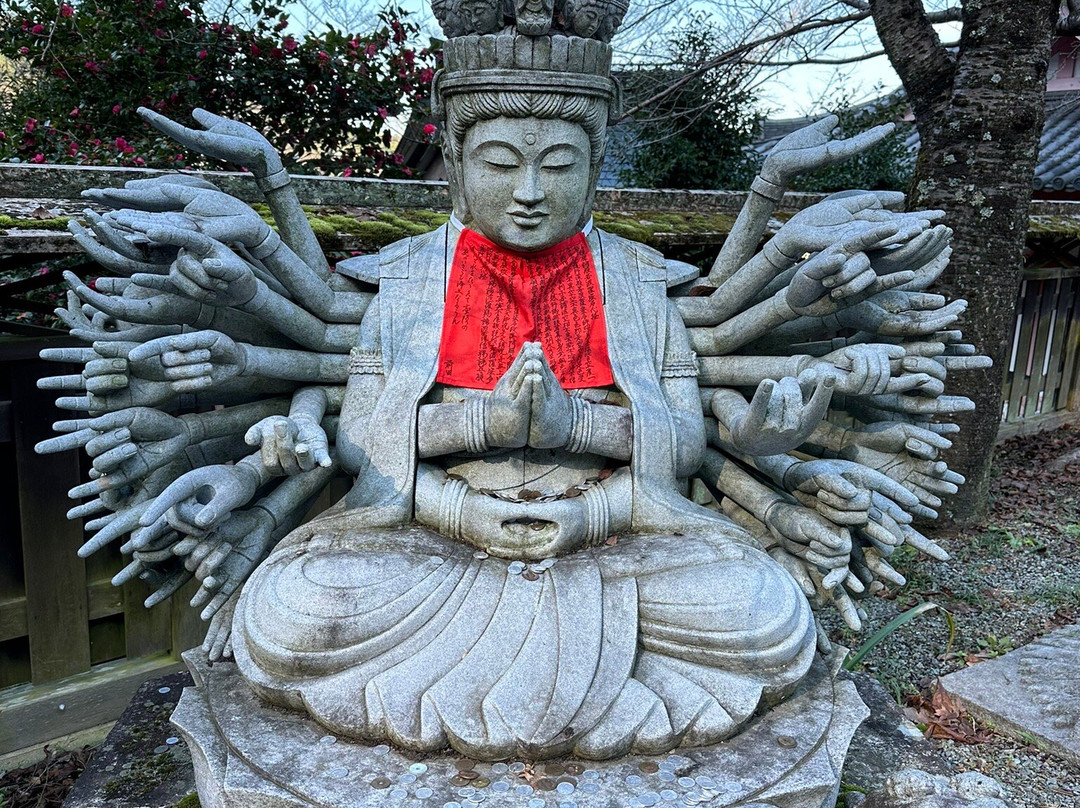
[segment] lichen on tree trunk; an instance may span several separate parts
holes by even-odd
[[[958,419],[963,430],[950,453],[949,464],[967,477],[968,483],[946,506],[953,520],[979,519],[986,507],[991,458],[1001,413],[1001,389],[1009,357],[1017,294],[1022,277],[1029,205],[1042,128],[1046,79],[1051,40],[1058,15],[1058,0],[963,0],[963,31],[955,54],[945,49],[928,22],[920,0],[870,0],[877,32],[905,87],[915,113],[921,146],[908,208],[944,209],[954,233],[952,260],[936,291],[967,299],[970,305],[962,320],[965,337],[994,360],[993,368],[957,374],[950,379],[951,393],[968,396],[976,402],[977,410]]]

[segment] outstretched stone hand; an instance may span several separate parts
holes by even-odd
[[[200,108],[193,109],[192,116],[204,129],[192,129],[175,122],[145,107],[140,107],[137,112],[150,124],[166,135],[187,147],[207,156],[222,160],[244,167],[257,177],[264,178],[282,169],[283,165],[278,152],[258,131],[243,123],[222,117]]]
[[[177,291],[196,301],[219,307],[239,306],[250,301],[256,294],[258,286],[252,267],[221,242],[200,233],[174,228],[162,228],[148,231],[147,236],[156,241],[181,248],[167,275],[137,273],[131,279],[139,285],[167,293]]]
[[[880,422],[845,431],[841,453],[853,447],[859,447],[879,452],[892,453],[908,452],[912,457],[927,460],[936,460],[940,452],[951,448],[953,442],[942,435],[915,425],[902,422]]]
[[[119,228],[142,233],[170,228],[200,232],[222,243],[238,242],[250,247],[256,246],[269,236],[271,229],[257,212],[242,201],[220,191],[181,185],[161,185],[161,193],[175,202],[182,212],[153,213],[125,210],[111,212],[105,217]]]
[[[876,274],[866,253],[870,248],[900,233],[897,224],[881,224],[855,233],[818,253],[801,265],[785,291],[785,301],[790,309],[797,314],[811,316],[824,316],[834,313],[854,299],[861,299],[874,291],[894,288],[915,279],[915,272],[901,271],[882,277]]]
[[[797,213],[781,227],[774,237],[775,248],[793,260],[804,254],[817,252],[857,234],[880,225],[889,224],[897,227],[894,232],[869,245],[865,249],[882,249],[891,245],[911,241],[945,215],[941,210],[896,213],[886,207],[903,201],[903,194],[889,192],[865,193],[832,196]]]
[[[802,388],[794,377],[786,377],[776,381],[768,378],[760,382],[748,407],[737,393],[715,395],[712,404],[713,412],[730,430],[734,447],[747,454],[757,456],[783,454],[800,446],[815,430],[827,412],[834,385],[832,377],[823,377],[817,380],[809,401],[804,401]]]
[[[130,358],[131,343],[120,342],[98,342],[91,348],[46,349],[45,358],[59,361],[86,362],[81,374],[41,378],[38,382],[39,389],[78,391],[86,395],[60,396],[56,401],[57,408],[95,413],[111,412],[131,407],[152,407],[168,400],[175,394],[173,383],[160,380],[163,370],[151,362],[135,365]]]
[[[890,123],[875,127],[848,139],[834,140],[832,134],[839,122],[837,115],[828,115],[819,121],[789,134],[780,140],[769,153],[762,166],[761,173],[762,178],[775,185],[785,188],[789,187],[793,179],[801,174],[841,162],[874,147],[894,131],[895,125]]]
[[[129,181],[121,188],[101,188],[84,190],[81,195],[115,209],[128,208],[149,212],[164,212],[181,210],[183,205],[174,198],[166,195],[162,189],[166,186],[183,185],[198,189],[219,190],[213,183],[194,176],[182,174],[168,174],[163,176]]]
[[[140,297],[107,294],[92,288],[72,273],[65,272],[64,277],[74,293],[83,301],[108,316],[122,322],[146,325],[173,325],[179,322],[189,322],[197,318],[200,308],[198,302],[177,294],[167,276],[147,273],[141,273],[137,276],[144,279],[153,278],[154,287],[144,286],[146,296]],[[143,284],[133,281],[137,287]]]
[[[850,535],[847,529],[835,525],[814,511],[793,503],[777,502],[771,506],[765,516],[765,523],[772,534],[788,552],[813,564],[826,571],[827,588],[831,588],[843,581],[847,574],[847,566],[852,547]]]
[[[168,486],[153,502],[140,517],[140,526],[150,527],[170,515],[169,523],[191,527],[186,532],[206,531],[223,521],[233,511],[250,503],[263,479],[250,463],[242,462],[235,465],[219,465],[200,467],[184,474]]]
[[[241,374],[246,366],[246,356],[243,348],[223,333],[208,330],[161,338],[142,344],[131,351],[127,358],[135,368],[160,364],[165,378],[175,393],[191,393],[206,389]]]
[[[93,468],[102,475],[71,490],[71,498],[81,498],[134,483],[176,459],[189,443],[189,435],[183,421],[158,410],[146,407],[134,407],[94,418],[56,422],[54,429],[65,434],[39,443],[35,449],[40,453],[48,453],[83,447],[93,460]]]
[[[260,447],[262,464],[273,473],[291,475],[311,470],[317,465],[327,469],[332,465],[326,432],[311,418],[300,415],[286,417],[278,415],[266,418],[251,427],[245,435],[245,441],[249,446]]]
[[[190,537],[172,546],[173,553],[184,558],[185,566],[201,584],[191,601],[192,607],[204,607],[200,618],[208,621],[239,588],[273,547],[273,535],[276,525],[267,511],[260,507],[233,513],[210,533],[197,537]]]
[[[926,336],[947,328],[954,323],[967,308],[967,300],[954,300],[947,305],[944,297],[934,294],[893,289],[876,295],[849,308],[838,311],[835,316],[840,326],[853,328],[885,336],[906,337]]]

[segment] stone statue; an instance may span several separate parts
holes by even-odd
[[[253,129],[198,109],[193,130],[144,109],[146,120],[187,147],[249,168],[264,191],[278,228],[207,182],[176,174],[86,194],[116,210],[71,230],[89,254],[117,275],[88,286],[73,275],[63,321],[91,347],[48,349],[44,358],[85,364],[82,374],[43,379],[40,386],[71,391],[57,405],[90,416],[62,423],[40,452],[85,447],[94,464],[72,518],[92,516],[84,556],[119,538],[132,561],[113,582],[141,577],[157,589],[148,606],[197,578],[209,661],[227,660],[261,701],[303,713],[338,736],[424,753],[451,749],[481,761],[572,755],[597,760],[718,744],[797,689],[828,642],[812,611],[833,605],[852,629],[864,618],[857,599],[904,580],[887,559],[903,543],[941,559],[946,554],[912,526],[913,516],[929,517],[962,480],[939,457],[956,428],[946,417],[973,404],[943,392],[948,371],[987,365],[953,326],[967,304],[926,292],[948,262],[950,234],[939,211],[900,212],[902,194],[837,193],[793,216],[758,250],[768,220],[795,175],[856,155],[889,134],[886,126],[837,142],[832,117],[785,137],[769,154],[727,241],[708,274],[592,226],[591,209],[609,118],[618,111],[608,40],[626,9],[621,2],[442,0],[434,9],[450,35],[434,90],[455,213],[448,225],[328,269],[275,149]],[[338,504],[305,523],[311,501],[339,476],[351,487]]]

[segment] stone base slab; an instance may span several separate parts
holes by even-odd
[[[690,805],[754,808],[833,808],[843,763],[852,735],[869,713],[852,682],[838,678],[820,658],[805,681],[790,699],[752,722],[742,734],[716,746],[683,750],[660,756],[632,756],[606,761],[569,759],[539,763],[511,760],[491,764],[445,755],[412,755],[382,744],[367,744],[337,738],[302,714],[265,705],[255,698],[232,663],[209,665],[198,650],[184,655],[197,685],[185,691],[171,720],[190,746],[202,808],[372,808],[379,806],[414,808],[590,808]]]
[[[1080,624],[1074,624],[1051,633],[1025,646],[996,658],[945,676],[941,680],[942,688],[961,703],[969,712],[1000,730],[1020,737],[1033,736],[1044,743],[1055,754],[1080,766]]]

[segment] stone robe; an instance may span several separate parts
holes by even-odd
[[[357,360],[357,373],[380,377],[364,401],[346,399],[337,445],[358,479],[346,501],[287,537],[245,586],[234,620],[234,653],[242,674],[265,699],[307,712],[337,734],[361,739],[386,740],[415,751],[446,748],[489,761],[516,755],[543,758],[572,753],[593,759],[714,743],[738,731],[762,703],[781,699],[804,677],[814,654],[815,630],[809,606],[794,581],[731,521],[684,498],[678,489],[679,421],[663,394],[661,379],[686,343],[666,298],[671,273],[660,255],[642,246],[595,230],[589,239],[604,296],[610,357],[616,385],[631,403],[634,454],[608,507],[627,509],[632,531],[612,546],[600,545],[559,558],[533,581],[514,573],[504,559],[488,557],[413,520],[418,461],[416,411],[435,380],[444,291],[455,231],[449,227],[392,245],[379,255],[378,331]]]

